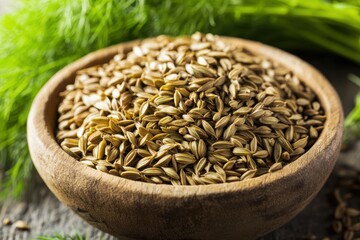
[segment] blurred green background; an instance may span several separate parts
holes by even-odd
[[[26,125],[27,115],[33,98],[46,81],[60,68],[91,51],[131,39],[148,37],[161,34],[178,35],[190,34],[197,31],[234,36],[260,41],[286,50],[330,52],[360,64],[360,0],[331,1],[319,0],[214,0],[174,0],[170,1],[152,0],[7,0],[6,8],[3,0],[0,12],[7,12],[0,17],[0,170],[0,192],[2,199],[11,196],[17,197],[21,196],[27,180],[31,175],[32,165],[28,152],[26,138]],[[347,140],[359,134],[360,96],[356,106],[346,120]],[[360,84],[360,79],[353,74],[350,79]]]

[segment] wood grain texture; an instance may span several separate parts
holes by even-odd
[[[95,228],[88,224],[62,203],[58,201],[39,178],[37,174],[34,174],[29,190],[23,201],[19,202],[15,202],[10,200],[2,206],[2,211],[0,211],[0,219],[7,217],[14,221],[21,219],[25,220],[31,227],[31,231],[25,232],[15,230],[14,226],[0,226],[0,240],[24,240],[33,239],[37,236],[42,235],[52,235],[56,233],[60,233],[64,235],[72,235],[79,233],[87,237],[88,240],[96,239],[109,240],[114,240],[118,239]],[[343,239],[331,230],[332,219],[333,213],[336,203],[333,197],[333,189],[337,179],[336,174],[343,164],[360,170],[360,157],[359,153],[360,147],[360,141],[355,144],[351,150],[341,153],[335,171],[315,199],[295,218],[284,226],[258,240],[303,240],[305,236],[316,235],[318,240],[328,235],[332,240]],[[132,240],[122,236],[119,240]],[[357,206],[360,207],[360,201]]]
[[[57,106],[60,100],[58,94],[66,85],[74,80],[75,70],[105,62],[120,49],[128,50],[134,42],[126,43],[93,53],[63,69],[46,84],[34,101],[28,121],[28,137],[31,154],[35,165],[40,175],[57,198],[75,211],[88,222],[102,230],[117,236],[126,236],[145,239],[232,239],[241,237],[241,239],[253,239],[277,228],[296,216],[316,195],[327,179],[335,163],[340,147],[343,117],[340,102],[335,91],[323,76],[310,66],[299,59],[282,51],[258,43],[231,38],[223,38],[227,43],[245,45],[252,51],[266,56],[279,62],[294,71],[296,75],[317,93],[325,109],[328,119],[320,138],[306,154],[280,171],[243,182],[202,186],[177,186],[157,185],[127,180],[99,172],[83,165],[63,152],[54,139]]]

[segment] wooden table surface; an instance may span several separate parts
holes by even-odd
[[[7,217],[14,221],[21,219],[27,222],[30,226],[32,230],[23,232],[15,229],[15,225],[9,226],[0,226],[0,239],[18,240],[33,239],[40,235],[52,235],[56,233],[71,235],[79,233],[85,236],[89,239],[116,239],[90,226],[69,209],[58,201],[46,187],[35,172],[33,179],[26,195],[22,201],[17,201],[8,200],[1,206],[0,219]],[[272,240],[303,239],[308,236],[315,235],[320,239],[328,235],[332,239],[338,239],[331,229],[333,210],[335,205],[333,199],[332,194],[336,180],[336,172],[344,165],[349,165],[360,170],[360,141],[353,144],[346,152],[342,152],[339,158],[338,164],[333,173],[322,190],[313,202],[301,213],[291,221],[282,227],[262,238],[262,240]],[[330,55],[325,54],[303,53],[296,54],[316,67],[332,82],[339,94],[342,101],[345,113],[349,112],[353,106],[354,97],[359,89],[359,88],[347,79],[348,73],[353,73],[360,76],[360,70],[359,66],[344,59]]]

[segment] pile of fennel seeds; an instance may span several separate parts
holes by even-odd
[[[68,85],[61,95],[63,99],[58,109],[59,113],[57,139],[64,151],[84,164],[101,171],[134,180],[160,184],[187,185],[210,184],[239,181],[248,179],[279,170],[285,165],[297,159],[314,144],[322,130],[326,119],[324,111],[315,94],[298,79],[291,71],[264,57],[252,54],[249,50],[226,44],[212,34],[195,33],[190,37],[182,37],[172,38],[165,36],[143,41],[127,53],[123,52],[118,54],[108,63],[78,71],[74,84]]]

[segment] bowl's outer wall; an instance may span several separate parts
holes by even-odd
[[[75,211],[88,222],[102,230],[117,236],[125,236],[144,239],[252,239],[265,234],[283,225],[299,213],[314,198],[326,181],[334,166],[340,150],[343,127],[343,115],[339,99],[335,91],[323,76],[310,66],[294,56],[277,49],[258,43],[240,39],[223,37],[223,40],[231,44],[245,45],[250,50],[273,59],[294,71],[296,75],[317,93],[328,117],[324,130],[315,144],[306,154],[280,171],[250,180],[236,183],[201,186],[180,186],[158,185],[132,181],[102,173],[84,165],[69,156],[59,147],[54,137],[57,115],[57,107],[60,101],[59,92],[63,91],[66,85],[73,82],[76,70],[106,62],[119,51],[128,51],[137,41],[122,44],[92,53],[58,72],[42,89],[34,101],[28,120],[28,142],[32,158],[36,168],[47,185],[57,198]]]

